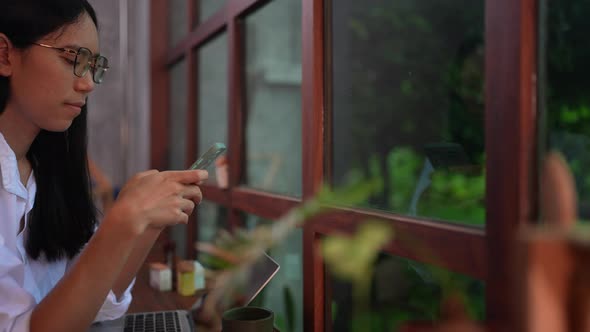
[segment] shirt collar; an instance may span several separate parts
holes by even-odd
[[[16,157],[14,151],[10,147],[1,133],[0,134],[0,169],[2,185],[6,191],[25,199],[27,199],[27,190],[21,182]]]

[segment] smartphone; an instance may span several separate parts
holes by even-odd
[[[205,169],[221,155],[226,151],[226,146],[222,143],[214,143],[207,151],[192,164],[189,168],[190,170],[199,169]]]

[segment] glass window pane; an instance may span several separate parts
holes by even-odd
[[[195,1],[195,10],[196,11],[195,16],[197,18],[194,23],[201,23],[214,14],[219,10],[222,9],[227,0],[192,0]]]
[[[484,195],[485,191],[484,110],[484,42],[483,38],[484,0],[461,0],[439,1],[413,0],[385,1],[361,1],[345,0],[332,3],[332,33],[333,177],[335,186],[343,185],[352,179],[375,177],[382,179],[383,189],[362,206],[405,214],[479,225],[483,224],[485,219]]]
[[[172,47],[176,46],[182,39],[188,35],[188,25],[189,27],[188,19],[189,17],[187,13],[188,11],[188,0],[171,0],[169,3],[169,18],[168,22],[169,28],[169,46]]]
[[[295,196],[301,196],[301,39],[301,1],[272,1],[245,19],[246,43],[246,92],[247,112],[245,133],[246,153],[246,175],[245,184],[250,187],[267,191]]]
[[[275,315],[275,325],[280,331],[303,332],[303,289],[302,254],[302,229],[297,229],[280,245],[273,248],[267,253],[280,265],[280,269],[275,276],[257,297],[252,302],[250,305],[261,306],[271,309]],[[246,215],[246,228],[251,229],[259,225],[268,223],[268,221],[253,215]],[[287,308],[292,307],[294,312],[288,313]]]
[[[213,143],[220,142],[228,145],[228,137],[227,133],[228,121],[228,58],[227,35],[223,33],[200,48],[197,54],[198,72],[198,110],[199,114],[198,125],[198,155],[204,153]],[[211,166],[208,169],[210,173],[208,182],[215,183],[216,179],[213,173],[215,168]]]
[[[212,202],[203,200],[197,208],[198,224],[198,241],[208,242],[212,242],[220,229],[228,229],[227,217],[228,217],[227,209]]]
[[[169,119],[170,123],[169,132],[169,162],[168,169],[184,169],[186,166],[186,147],[187,125],[186,127],[188,100],[187,89],[188,85],[187,66],[187,61],[184,59],[173,66],[170,71],[170,111]]]
[[[212,242],[215,238],[221,229],[229,230],[228,219],[228,210],[224,207],[216,204],[212,202],[203,200],[200,205],[196,207],[197,219],[197,234],[198,236],[197,241],[204,242]],[[185,229],[184,236],[186,236],[186,227]],[[201,257],[197,257],[198,261]]]
[[[590,15],[590,2],[556,0],[552,1],[542,0],[540,6],[542,15],[540,21],[539,61],[540,65],[539,103],[540,111],[544,122],[539,125],[545,131],[540,146],[560,152],[572,171],[578,196],[579,218],[586,221],[590,220],[590,152],[590,62],[590,41],[587,37],[588,25],[588,15]]]
[[[328,280],[332,295],[331,299],[326,298],[331,308],[332,318],[331,322],[333,331],[350,331],[354,332],[367,331],[397,331],[402,324],[431,322],[440,319],[443,295],[456,294],[462,299],[469,316],[476,321],[483,321],[485,317],[485,287],[483,282],[469,277],[407,259],[381,254],[373,267],[374,271],[369,290],[364,293],[360,292],[355,293],[359,288],[348,281],[337,278],[331,275]],[[362,297],[367,297],[369,305],[364,305],[360,302]]]

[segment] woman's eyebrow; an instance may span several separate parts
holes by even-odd
[[[67,48],[75,50],[77,50],[82,47],[81,46],[76,44],[68,44],[64,46],[63,47],[63,48]]]
[[[65,48],[71,49],[77,51],[82,47],[84,47],[77,44],[69,44],[62,47]],[[90,48],[86,47],[85,48],[91,51],[92,55],[98,55],[101,53],[99,52],[93,52]]]

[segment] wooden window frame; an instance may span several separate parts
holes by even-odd
[[[403,241],[394,240],[384,248],[386,253],[437,265],[484,280],[486,284],[486,322],[495,330],[504,330],[515,323],[522,311],[510,295],[519,293],[514,287],[516,274],[514,252],[519,225],[535,220],[536,146],[537,0],[485,0],[485,62],[486,216],[485,230],[395,214],[358,209],[339,208],[334,212],[306,223],[303,229],[303,314],[305,331],[323,331],[331,313],[325,304],[326,288],[324,266],[318,249],[321,237],[337,233],[353,231],[364,218],[376,217],[389,221],[395,228],[399,238],[419,238],[429,251],[438,253],[440,261],[434,262]],[[205,199],[228,208],[229,226],[243,225],[243,211],[269,219],[277,218],[302,201],[313,196],[330,176],[331,163],[323,157],[331,153],[331,115],[327,95],[331,92],[325,68],[329,65],[330,40],[326,34],[325,23],[328,0],[302,0],[302,199],[272,194],[239,186],[244,172],[244,97],[243,17],[269,0],[228,0],[223,7],[202,23],[194,25],[194,1],[188,0],[189,24],[186,37],[171,49],[168,45],[168,1],[151,0],[152,21],[151,62],[152,89],[151,112],[151,167],[165,169],[168,161],[169,68],[183,58],[188,61],[187,163],[196,158],[198,108],[195,93],[198,84],[197,69],[193,54],[199,47],[222,31],[228,36],[228,142],[229,186],[226,190],[209,185],[202,186]],[[194,221],[188,229],[188,243],[194,243],[197,232]],[[187,255],[192,256],[193,252],[189,247]]]

